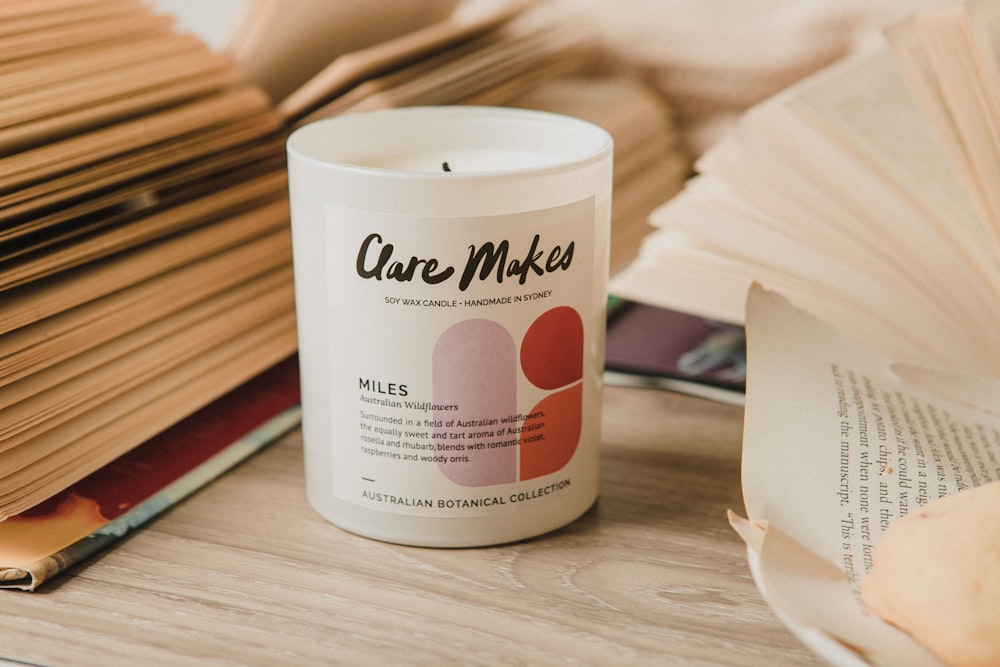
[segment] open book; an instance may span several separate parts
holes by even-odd
[[[998,336],[1000,277],[1000,4],[974,1],[927,11],[886,30],[886,48],[845,60],[749,111],[736,131],[699,160],[696,179],[652,216],[658,228],[645,242],[641,255],[611,285],[619,295],[746,325],[748,363],[743,473],[747,520],[733,514],[732,523],[748,545],[756,581],[777,612],[799,636],[834,665],[941,665],[917,641],[879,620],[861,602],[858,591],[882,535],[895,520],[935,499],[1000,478],[1000,340]]]
[[[291,354],[296,347],[281,120],[260,88],[239,83],[236,67],[196,39],[173,30],[173,18],[152,13],[144,3],[127,0],[50,0],[4,4],[0,13],[0,337],[0,520],[16,515],[74,483]]]
[[[777,613],[804,642],[836,666],[941,667],[941,662],[912,637],[882,620],[863,603],[860,588],[882,536],[894,521],[944,496],[1000,479],[1000,380],[969,377],[897,363],[884,353],[843,336],[832,325],[797,309],[777,294],[753,289],[747,309],[748,385],[743,457],[743,492],[749,521],[732,514],[730,522],[747,543],[754,579]]]
[[[900,360],[975,372],[1000,372],[996,332],[1000,319],[1000,214],[993,199],[1000,197],[1000,77],[997,73],[997,3],[976,3],[953,6],[917,17],[888,31],[891,48],[845,60],[748,111],[737,129],[697,162],[697,175],[681,194],[658,209],[650,219],[657,228],[646,240],[640,256],[610,286],[617,295],[731,322],[742,322],[746,289],[755,280]]]

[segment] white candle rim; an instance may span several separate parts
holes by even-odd
[[[293,131],[287,141],[288,151],[300,159],[326,169],[364,174],[366,178],[383,178],[396,180],[465,181],[487,179],[513,175],[557,173],[598,162],[613,150],[613,140],[610,134],[598,125],[575,117],[549,112],[509,107],[452,105],[405,107],[350,113],[312,122]],[[552,154],[553,162],[540,165],[522,165],[501,169],[482,169],[470,171],[423,171],[389,168],[364,164],[364,160],[389,154],[369,147],[370,154],[363,158],[356,156],[362,149],[357,142],[348,152],[355,154],[337,158],[330,155],[337,150],[328,143],[337,138],[358,142],[365,136],[385,141],[388,133],[398,137],[402,127],[409,126],[409,134],[402,140],[426,142],[434,138],[413,134],[414,127],[438,129],[449,119],[454,123],[470,123],[494,127],[516,140],[527,133],[556,132],[561,133],[563,151]],[[471,145],[462,142],[461,148],[503,149],[510,146],[495,141]]]

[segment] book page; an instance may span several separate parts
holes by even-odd
[[[225,49],[238,62],[247,80],[261,86],[277,104],[340,55],[391,39],[446,18],[458,4],[457,0],[432,0],[418,3],[387,0],[294,3],[289,0],[251,0]]]
[[[240,334],[227,345],[208,350],[196,359],[149,380],[134,390],[112,400],[39,437],[31,446],[43,457],[0,478],[0,521],[24,511],[91,473],[245,381],[294,352],[296,344],[294,311]]]
[[[0,191],[13,190],[62,175],[160,142],[175,140],[213,124],[238,121],[267,112],[269,102],[260,90],[252,87],[238,87],[208,98],[193,101],[161,111],[96,129],[22,152],[0,157]],[[0,146],[6,146],[6,131],[0,131]]]
[[[918,287],[917,310],[941,309],[944,317],[963,320],[968,331],[974,332],[992,324],[982,320],[994,312],[992,305],[1000,295],[1000,272],[987,234],[956,174],[951,168],[921,110],[910,97],[890,57],[885,52],[857,61],[845,62],[798,88],[787,104],[778,105],[808,120],[819,131],[834,135],[844,157],[839,164],[833,164],[834,154],[819,155],[817,170],[826,167],[827,175],[811,179],[832,199],[842,201],[839,225],[843,237],[863,237],[882,257],[880,261],[906,283]],[[761,134],[772,138],[782,125],[775,123]],[[801,157],[791,165],[805,165]]]
[[[84,78],[106,71],[143,62],[155,61],[167,55],[204,52],[208,49],[194,36],[167,32],[160,34],[134,36],[105,44],[49,53],[39,56],[0,64],[0,92],[6,97],[51,86],[58,83]]]
[[[5,422],[0,428],[0,454],[29,438],[31,434],[53,428],[72,414],[82,412],[167,368],[177,365],[206,348],[222,344],[238,332],[259,326],[291,309],[292,285],[290,268],[284,267],[124,334],[103,344],[81,352],[64,361],[0,388],[0,407],[5,413]]]
[[[9,262],[0,273],[0,289],[5,290],[24,285],[126,250],[139,247],[149,242],[167,238],[225,216],[232,216],[254,205],[261,205],[280,200],[287,182],[287,174],[282,171],[274,171],[234,185],[226,183],[226,178],[205,179],[219,188],[212,196],[196,197],[160,211],[156,211],[133,220],[124,220],[120,225],[111,227],[96,235],[52,248],[36,257],[29,256],[20,262]]]
[[[126,190],[139,191],[145,182],[155,184],[180,169],[196,178],[209,171],[222,171],[234,165],[252,163],[280,154],[280,138],[273,135],[280,125],[274,114],[260,114],[239,121],[217,125],[139,148],[110,160],[98,162],[0,195],[0,244],[18,236],[21,231],[32,233],[44,228],[47,221],[80,206],[100,206],[100,203],[80,204],[79,200],[96,191],[114,192],[116,197]],[[108,201],[113,195],[105,194],[103,200]]]
[[[0,335],[13,331],[117,291],[252,240],[266,234],[288,234],[288,206],[286,201],[279,200],[250,211],[129,252],[114,256],[90,267],[68,271],[55,278],[46,279],[25,288],[4,294],[4,307],[0,312]]]
[[[918,14],[886,30],[886,36],[901,72],[911,92],[927,116],[951,164],[977,211],[994,253],[1000,249],[1000,196],[996,187],[1000,180],[1000,76],[996,60],[997,36],[1000,31],[1000,6],[986,1],[948,4]]]
[[[368,47],[338,56],[331,63],[285,97],[277,107],[280,114],[287,119],[298,118],[354,86],[377,76],[381,76],[466,41],[474,39],[499,27],[523,8],[513,5],[475,20],[450,20],[439,22],[389,40],[376,43]]]
[[[96,17],[91,20],[53,26],[49,29],[0,35],[0,62],[9,62],[24,58],[34,57],[64,49],[85,48],[122,39],[128,39],[139,35],[154,36],[173,29],[174,19],[169,16],[157,16],[145,10],[113,16]]]
[[[801,546],[809,557],[829,564],[843,575],[838,586],[842,595],[852,594],[867,625],[864,631],[886,636],[885,647],[900,643],[895,631],[865,609],[857,592],[882,535],[895,520],[936,499],[1000,478],[1000,415],[975,408],[990,394],[1000,395],[996,382],[900,367],[882,353],[844,338],[834,327],[799,310],[777,294],[752,288],[747,308],[748,388],[743,457],[743,487],[748,517]],[[783,587],[787,607],[797,609],[797,617],[842,640],[856,646],[871,646],[870,638],[844,636],[806,581]],[[783,556],[760,564],[773,580],[792,575],[780,566]],[[887,664],[936,664],[898,657]]]
[[[272,270],[291,265],[290,236],[280,232],[263,236],[120,290],[0,336],[0,387],[35,374],[58,363],[122,336],[200,301],[236,288],[240,285]]]
[[[544,80],[553,78],[555,74],[565,75],[591,70],[598,53],[594,36],[575,25],[535,26],[490,32],[382,76],[361,83],[298,121],[300,125],[337,114],[401,106],[448,104],[501,104],[519,96]]]
[[[146,14],[149,10],[138,0],[36,0],[32,2],[7,2],[0,10],[0,34],[6,35],[27,33],[50,29],[55,26],[74,24],[85,21],[100,20],[125,15]]]

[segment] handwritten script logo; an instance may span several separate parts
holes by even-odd
[[[406,282],[419,280],[428,285],[443,283],[455,275],[459,276],[459,289],[464,292],[477,278],[481,283],[494,278],[498,284],[515,277],[522,286],[532,274],[539,276],[569,268],[572,262],[575,242],[571,242],[564,248],[557,245],[548,250],[540,247],[541,237],[536,233],[523,256],[511,257],[510,243],[507,239],[497,243],[489,242],[468,246],[468,258],[459,274],[454,266],[443,265],[439,259],[414,256],[401,260],[396,258],[396,247],[391,243],[385,242],[379,233],[371,233],[364,240],[359,249],[356,264],[357,273],[362,279],[391,280]]]

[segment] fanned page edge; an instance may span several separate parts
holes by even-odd
[[[941,145],[976,209],[984,232],[994,253],[1000,255],[1000,112],[1000,75],[996,61],[996,35],[1000,28],[1000,4],[983,2],[947,4],[935,9],[921,12],[885,30],[886,39],[910,90],[930,121]]]
[[[644,241],[638,258],[621,274],[612,279],[610,290],[618,295],[667,307],[720,317],[728,321],[742,322],[742,312],[736,310],[750,281],[767,274],[761,263],[748,263],[734,275],[705,282],[712,262],[698,269],[695,257],[705,260],[715,253],[729,254],[725,242],[708,242],[701,239],[694,221],[689,229],[666,233],[671,226],[662,224],[666,212],[690,197],[691,185],[675,198],[667,202],[650,217],[659,228]],[[950,263],[948,256],[939,252],[942,244],[934,243],[928,251],[911,251],[914,261],[932,257],[952,286],[936,297],[935,302],[941,313],[955,311],[962,316],[953,323],[961,344],[942,343],[940,337],[932,337],[918,347],[931,355],[904,353],[902,359],[923,363],[944,364],[955,363],[963,370],[982,370],[982,349],[989,344],[990,323],[998,318],[988,305],[994,293],[1000,293],[994,259],[983,252],[982,242],[962,245],[979,259],[975,262]],[[823,85],[844,66],[843,61],[815,75],[751,110],[745,118],[766,116],[769,108],[787,110],[794,105],[801,107],[793,114],[808,114],[808,105],[802,107],[800,96],[804,89]],[[867,59],[888,57],[884,50],[863,54],[853,60],[863,65]],[[734,254],[717,267],[729,272],[739,265],[738,255]],[[881,338],[880,343],[898,351],[897,337],[889,333]],[[825,296],[817,293],[808,300],[823,307]],[[723,139],[708,155],[726,150],[727,140]],[[900,320],[895,330],[919,330]],[[941,315],[926,320],[952,326]],[[908,308],[913,314],[922,312],[919,302]],[[872,306],[868,309],[876,315],[886,309]],[[666,249],[672,241],[685,241],[673,249]],[[711,300],[719,303],[700,304],[699,300]],[[699,174],[692,184],[707,177]],[[688,263],[682,257],[693,252]],[[993,287],[984,294],[984,285]],[[779,287],[771,280],[768,286]],[[965,299],[964,306],[955,301]],[[937,233],[944,234],[943,226]]]
[[[345,92],[352,86],[375,76],[381,76],[434,53],[445,50],[462,42],[479,37],[498,28],[523,11],[525,7],[517,3],[474,20],[451,19],[433,24],[385,42],[339,56],[326,67],[278,103],[278,113],[289,122],[302,117],[307,113],[333,100],[336,96]]]

